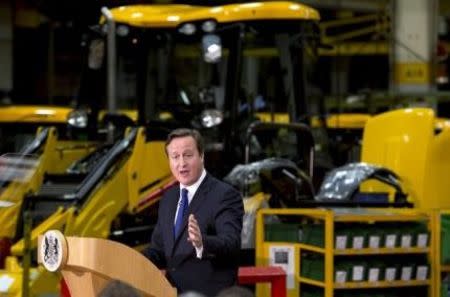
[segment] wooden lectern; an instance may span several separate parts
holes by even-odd
[[[72,297],[97,297],[110,281],[119,280],[134,287],[142,296],[157,297],[173,297],[177,296],[176,288],[172,287],[161,271],[140,253],[120,243],[104,239],[76,237],[65,237],[60,231],[52,230],[39,237],[38,242],[38,262],[42,264],[50,271],[61,271]]]

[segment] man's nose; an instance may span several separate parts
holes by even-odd
[[[186,165],[187,163],[187,157],[182,156],[180,159],[181,166],[182,165]]]

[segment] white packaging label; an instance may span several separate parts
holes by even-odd
[[[364,266],[358,265],[354,266],[353,265],[352,272],[352,280],[355,281],[362,281],[364,278]]]
[[[352,242],[352,248],[355,249],[362,249],[364,245],[364,237],[362,236],[354,236]]]
[[[347,280],[347,271],[338,271],[340,270],[336,271],[335,282],[338,283],[345,283]]]
[[[338,249],[346,249],[347,243],[347,235],[340,235],[336,236],[336,241],[335,248]]]
[[[404,248],[410,248],[412,245],[412,236],[409,234],[405,234],[401,236],[401,247]]]
[[[422,234],[418,234],[417,239],[417,247],[419,247],[424,248],[428,246],[428,234],[426,233],[420,233]]]
[[[380,273],[380,269],[378,268],[370,268],[368,274],[368,281],[370,282],[374,282],[379,281]]]
[[[274,266],[278,266],[284,269],[286,273],[286,289],[293,289],[295,286],[295,275],[296,273],[295,268],[295,264],[298,259],[296,259],[294,246],[280,246],[274,245],[269,247],[269,258],[270,260],[269,265]]]
[[[371,235],[369,238],[369,247],[372,248],[379,248],[380,246],[380,236],[376,235]]]
[[[411,280],[412,276],[412,267],[408,266],[404,267],[402,267],[401,272],[401,280],[406,281],[407,281]]]
[[[419,280],[426,280],[428,275],[428,266],[422,265],[421,266],[417,266],[416,275],[416,279]]]
[[[387,236],[386,234],[386,238],[385,247],[388,248],[394,248],[396,243],[397,235],[395,234],[388,234]]]
[[[394,267],[389,267],[385,269],[385,280],[388,281],[394,281],[396,276],[396,268]]]

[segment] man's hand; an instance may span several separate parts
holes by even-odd
[[[198,223],[194,215],[190,213],[188,220],[188,235],[189,233],[188,239],[193,245],[195,248],[199,249],[203,247],[202,236]]]

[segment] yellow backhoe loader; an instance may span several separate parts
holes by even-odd
[[[38,267],[30,269],[31,274],[23,273],[20,263],[27,272],[27,252],[35,247],[37,236],[49,229],[59,229],[68,235],[102,237],[109,237],[123,241],[133,246],[150,237],[151,230],[145,228],[156,218],[150,215],[161,194],[173,182],[165,157],[163,140],[172,127],[189,126],[201,130],[207,141],[206,154],[207,170],[223,177],[235,164],[244,161],[246,130],[255,119],[266,117],[273,121],[283,117],[280,113],[288,114],[289,121],[299,121],[306,112],[306,72],[318,41],[318,11],[295,2],[258,2],[209,7],[182,5],[130,5],[102,10],[103,16],[92,37],[89,81],[92,86],[104,87],[96,82],[96,78],[102,78],[104,67],[108,68],[106,103],[109,119],[106,126],[111,144],[101,148],[72,166],[70,173],[44,175],[43,184],[36,193],[27,198],[22,215],[31,221],[32,231],[24,223],[23,234],[31,233],[30,242],[24,237],[11,247],[12,256],[6,259],[5,269],[0,272],[0,277],[10,280],[4,291],[11,296],[25,294],[36,295],[57,290],[55,279]],[[117,116],[117,110],[124,108],[138,109],[137,127],[127,127],[133,124]],[[91,107],[90,122],[96,124],[103,105]],[[137,238],[132,237],[133,233],[141,233]]]

